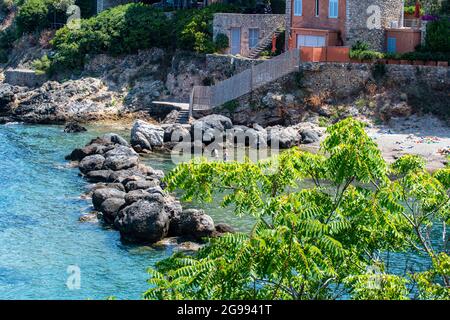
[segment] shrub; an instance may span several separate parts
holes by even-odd
[[[440,52],[450,52],[450,19],[441,19],[439,20],[428,23],[427,28],[426,41],[426,45],[431,51]]]
[[[34,60],[32,63],[32,67],[34,71],[35,69],[36,74],[40,75],[45,74],[49,72],[51,66],[51,62],[48,56],[46,55],[45,55],[40,59]]]
[[[17,25],[20,33],[40,31],[45,28],[49,27],[53,23],[66,23],[66,13],[67,7],[75,3],[74,0],[26,0],[19,8],[16,20]]]
[[[175,27],[175,36],[177,48],[194,51],[201,53],[211,53],[215,51],[215,46],[212,37],[212,22],[214,13],[221,12],[238,12],[241,10],[235,6],[220,4],[214,4],[200,10],[196,9],[186,10],[181,10],[176,13],[174,17]]]
[[[225,49],[229,47],[229,40],[228,36],[222,33],[221,33],[217,35],[214,43],[217,51],[220,51]]]
[[[368,44],[364,42],[360,41],[357,41],[351,48],[350,53],[350,55],[349,53],[351,59],[364,60],[373,60],[380,59],[384,57],[382,53],[376,51],[370,50],[370,48]]]
[[[55,67],[66,67],[77,68],[83,66],[85,54],[106,53],[117,55],[137,52],[138,49],[143,49],[153,47],[167,47],[170,43],[170,25],[169,21],[162,11],[140,3],[131,3],[126,5],[115,7],[105,11],[94,17],[81,21],[81,29],[73,30],[66,26],[57,31],[54,38],[51,43],[57,52],[54,56],[52,65]]]

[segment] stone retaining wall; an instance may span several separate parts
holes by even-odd
[[[46,79],[46,75],[37,75],[33,70],[23,69],[7,69],[4,73],[5,78],[4,82],[9,84],[24,87],[34,87],[42,85]]]

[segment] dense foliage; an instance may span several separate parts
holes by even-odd
[[[212,21],[214,12],[226,12],[238,10],[234,7],[220,4],[212,5],[200,10],[178,10],[171,19],[162,11],[153,7],[139,3],[132,3],[119,6],[104,11],[97,15],[88,19],[81,19],[81,29],[74,29],[66,26],[57,31],[52,43],[56,51],[56,55],[52,59],[52,68],[77,68],[83,65],[86,54],[107,53],[115,55],[133,53],[140,49],[144,49],[152,47],[177,48],[200,52],[212,52],[217,49],[212,37]]]
[[[68,26],[59,29],[51,43],[56,51],[55,55],[52,62],[53,67],[73,68],[80,67],[83,65],[86,54],[105,53],[116,55],[136,52],[137,50],[152,47],[166,47],[170,45],[170,30],[171,26],[169,21],[162,11],[140,3],[133,3],[122,6],[119,6],[102,12],[97,16],[87,19],[81,20],[81,27],[78,29],[73,29]]]
[[[211,201],[214,195],[223,195],[222,206],[232,206],[236,215],[253,215],[257,221],[250,233],[237,233],[210,240],[195,256],[178,253],[149,269],[151,287],[143,296],[149,299],[329,299],[342,298],[365,299],[407,299],[413,297],[428,299],[450,299],[450,259],[448,253],[449,237],[446,230],[450,222],[450,167],[431,174],[424,170],[424,161],[416,156],[404,156],[388,168],[376,144],[366,134],[362,123],[349,118],[331,126],[318,154],[313,154],[293,148],[276,157],[254,163],[247,161],[243,163],[208,162],[205,158],[181,164],[170,173],[165,180],[170,190],[182,189],[184,200]],[[413,251],[428,258],[431,263],[429,268],[404,274],[390,272],[388,252]]]
[[[74,4],[75,0],[27,0],[19,6],[16,22],[20,33],[40,31],[45,28],[49,27],[53,24],[62,24],[66,22],[66,11],[69,6]]]
[[[175,12],[173,20],[175,25],[175,32],[174,36],[176,45],[177,48],[199,52],[206,53],[213,53],[216,49],[213,40],[213,27],[212,25],[214,13],[223,12],[240,12],[239,8],[235,6],[220,4],[213,4],[202,9],[180,10]]]
[[[365,42],[357,41],[351,48],[350,52],[349,54],[351,59],[362,60],[374,60],[383,58],[383,53],[378,52],[370,49],[369,45]]]
[[[431,22],[427,24],[426,42],[426,46],[430,51],[439,52],[450,52],[450,19],[445,19],[443,18],[436,21]]]

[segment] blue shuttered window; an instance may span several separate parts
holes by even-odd
[[[302,16],[302,0],[294,0],[294,16]]]
[[[253,48],[256,47],[259,41],[259,29],[257,28],[250,28],[249,31],[249,48]]]
[[[337,0],[329,0],[329,17],[332,18],[338,18],[339,12],[338,14],[339,8],[339,1]]]

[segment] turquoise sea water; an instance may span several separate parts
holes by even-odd
[[[80,199],[80,195],[86,191],[87,182],[78,176],[78,170],[67,166],[64,156],[74,148],[86,144],[90,139],[106,132],[105,128],[89,128],[88,132],[75,134],[62,133],[62,126],[36,126],[14,124],[0,125],[0,299],[103,299],[109,296],[131,299],[140,299],[147,286],[146,268],[162,258],[170,254],[170,250],[156,250],[150,247],[123,245],[120,240],[119,233],[96,223],[79,222],[77,218],[91,210],[89,201]],[[206,208],[217,222],[228,222],[240,228],[245,228],[246,222],[237,218],[214,205],[210,205]],[[72,265],[79,266],[81,273],[80,290],[69,290],[66,285],[68,277],[67,268]],[[158,169],[168,170],[173,166],[166,156],[160,155],[152,155],[145,161]]]
[[[92,138],[112,131],[126,136],[129,131],[124,132],[98,127],[89,127],[88,133],[66,134],[61,126],[37,126],[14,124],[0,126],[0,299],[104,299],[109,296],[125,299],[140,299],[142,294],[147,288],[147,279],[146,268],[171,253],[171,249],[159,250],[146,246],[125,245],[121,243],[119,233],[97,223],[79,222],[77,218],[91,210],[90,201],[81,199],[80,195],[86,191],[88,183],[78,176],[78,169],[69,167],[64,158],[73,148],[84,145]],[[225,222],[242,231],[248,230],[252,223],[252,219],[234,216],[229,210],[223,210],[217,202],[203,206],[216,222]],[[395,254],[390,257],[389,270],[402,274],[408,266],[416,270],[429,263],[421,257],[409,254],[406,260],[404,255]],[[144,161],[155,168],[167,171],[174,167],[168,156],[161,154],[153,154],[146,157]],[[67,268],[74,265],[79,266],[81,273],[80,290],[69,290],[66,284],[68,277]]]

